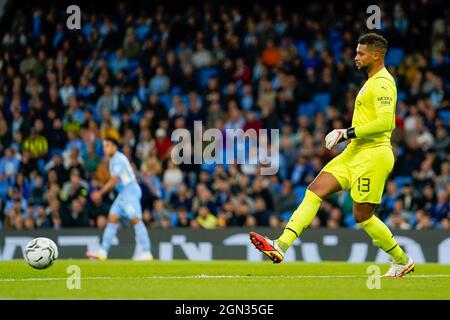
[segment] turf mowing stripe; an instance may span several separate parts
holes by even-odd
[[[285,276],[281,275],[277,276],[264,276],[226,275],[195,275],[191,276],[156,276],[134,277],[82,277],[83,280],[125,280],[166,279],[170,280],[171,279],[235,279],[242,278],[253,279],[257,278],[264,279],[299,279],[344,278],[367,278],[367,275],[311,275]],[[60,281],[67,280],[67,278],[20,278],[16,279],[12,278],[6,278],[4,279],[0,279],[0,282],[18,282],[41,281]],[[407,275],[406,278],[427,278],[450,277],[450,274],[437,274],[433,275]]]

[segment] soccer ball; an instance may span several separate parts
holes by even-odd
[[[58,257],[58,249],[56,244],[50,239],[43,237],[39,237],[30,241],[27,245],[24,252],[24,256],[27,263],[32,267],[36,269],[45,269],[51,266]]]

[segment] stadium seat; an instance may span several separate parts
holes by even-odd
[[[128,60],[128,67],[130,71],[130,72],[134,72],[140,65],[140,64],[139,60],[135,59],[130,59],[132,60]]]
[[[318,93],[313,96],[313,102],[315,107],[314,110],[314,114],[318,112],[325,112],[325,111],[331,100],[331,96],[329,93],[323,92],[322,93]]]
[[[186,106],[190,105],[189,104],[189,99],[188,95],[182,95],[180,96],[182,103]]]
[[[446,91],[450,91],[450,81],[448,82],[446,82],[445,85],[445,89]]]
[[[403,91],[398,91],[397,98],[398,101],[404,101],[406,98],[406,93]]]
[[[410,218],[409,216],[409,220],[408,222],[411,226],[415,226],[416,222],[416,216],[415,214],[411,214]]]
[[[280,219],[283,221],[289,221],[290,217],[291,217],[292,213],[291,211],[286,211],[280,214]]]
[[[387,67],[392,66],[399,67],[399,66],[403,60],[405,53],[404,54],[404,49],[400,48],[390,48],[387,53],[386,56],[385,63]]]
[[[203,162],[201,165],[201,170],[204,171],[208,172],[209,174],[213,174],[215,170],[216,166],[216,164],[212,163],[214,164],[207,164]]]
[[[172,99],[170,95],[163,95],[159,96],[159,101],[166,106],[166,107],[168,111],[171,107],[172,103]]]
[[[199,71],[199,75],[200,85],[204,88],[207,86],[209,78],[214,77],[217,75],[217,70],[214,68],[204,68]]]
[[[280,183],[277,183],[272,185],[273,191],[277,194],[279,194],[281,191],[282,187]]]
[[[178,223],[179,219],[176,213],[174,212],[170,212],[169,218],[172,226],[176,226]]]
[[[183,91],[181,87],[177,86],[174,86],[170,88],[170,90],[169,94],[172,96],[176,95],[180,95],[183,94]]]
[[[351,228],[355,228],[356,227],[356,223],[354,219],[353,214],[347,214],[345,215],[344,216],[344,221],[343,221],[346,227],[347,226]]]
[[[295,41],[295,46],[297,51],[297,55],[302,59],[306,59],[308,55],[308,46],[306,42],[306,41],[301,40],[296,42]]]
[[[141,24],[141,25],[137,27],[135,32],[136,34],[137,39],[140,41],[145,41],[146,37],[150,30],[150,25],[146,24]]]
[[[304,197],[306,192],[307,187],[305,186],[296,186],[293,191],[297,199],[297,204],[300,204]]]
[[[337,30],[332,30],[329,35],[329,42],[331,47],[331,51],[334,59],[336,62],[341,60],[341,55],[344,45],[343,41],[341,39],[341,32]]]
[[[450,110],[442,110],[438,112],[438,117],[442,119],[445,125],[445,126],[450,127]]]
[[[400,190],[405,184],[409,183],[412,184],[412,178],[408,176],[397,176],[399,177],[395,177],[394,180]]]
[[[305,103],[300,103],[297,108],[297,116],[302,116],[304,115],[308,117],[312,117],[314,114],[315,106],[313,102],[303,102]]]

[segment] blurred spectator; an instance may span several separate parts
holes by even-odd
[[[398,200],[394,202],[393,211],[389,216],[386,221],[386,223],[390,228],[395,229],[402,229],[402,230],[411,228],[409,221],[410,221],[412,214],[412,213],[406,210],[405,209],[401,200]]]
[[[51,228],[52,224],[50,219],[48,217],[43,206],[38,206],[36,211],[36,215],[35,224],[36,228]]]
[[[167,136],[166,130],[162,128],[160,128],[156,130],[156,134],[155,135],[156,137],[155,146],[157,150],[158,157],[163,160],[169,159],[171,150],[172,143],[170,139]]]
[[[171,196],[173,193],[177,193],[180,186],[183,182],[183,173],[175,163],[169,160],[168,165],[168,166],[164,173],[163,178],[163,185],[165,189],[167,192],[166,196],[166,200],[169,200]]]
[[[89,201],[88,207],[89,219],[89,226],[101,228],[103,228],[106,226],[107,218],[107,214],[109,210],[109,205],[102,199],[97,199],[95,200]]]
[[[289,212],[293,212],[296,208],[298,206],[298,202],[296,197],[293,191],[291,182],[289,180],[285,180],[282,184],[281,192],[274,195],[274,204],[275,202],[274,209],[275,211],[280,213]]]
[[[437,202],[433,209],[431,213],[431,217],[433,220],[435,224],[439,224],[445,218],[450,214],[450,208],[449,199],[447,191],[440,191],[438,194],[437,198]]]
[[[30,152],[31,157],[35,159],[41,159],[45,157],[47,155],[48,151],[48,142],[46,138],[38,133],[37,128],[33,127],[30,132],[30,136],[26,138],[25,139],[23,143],[23,149]]]
[[[88,215],[87,211],[84,209],[83,202],[79,199],[73,199],[70,204],[68,210],[62,211],[61,222],[63,227],[89,227]]]
[[[190,227],[191,225],[191,218],[190,218],[188,213],[184,207],[179,207],[176,209],[177,215],[177,227]]]
[[[164,202],[161,200],[156,200],[153,204],[153,209],[151,213],[152,217],[151,227],[154,228],[164,228],[164,229],[173,227],[172,226],[171,215],[173,215],[165,206]]]
[[[205,229],[215,229],[217,226],[217,218],[209,211],[208,207],[202,206],[198,208],[195,221],[196,220],[200,226],[201,227]]]
[[[0,175],[1,175],[5,176],[5,178],[12,178],[19,172],[20,162],[19,158],[15,155],[15,150],[11,148],[7,148],[5,151],[4,155],[0,160]]]
[[[420,230],[433,228],[433,224],[432,220],[430,216],[425,210],[421,209],[419,209],[416,213],[416,220],[415,229],[416,229]]]
[[[78,170],[74,168],[70,173],[70,180],[65,183],[64,184],[60,193],[60,196],[62,200],[69,203],[75,199],[82,197],[86,198],[88,194],[88,187],[87,182],[81,179],[80,174]]]
[[[353,66],[355,39],[364,31],[353,6],[345,6],[329,15],[310,15],[311,11],[328,12],[329,1],[307,4],[300,10],[282,11],[280,5],[258,1],[235,6],[223,3],[218,10],[212,6],[196,6],[188,1],[184,6],[183,15],[175,14],[177,5],[161,4],[161,10],[151,11],[140,3],[114,7],[99,18],[95,5],[82,12],[83,33],[65,33],[65,7],[59,3],[46,8],[38,3],[30,5],[29,14],[17,14],[12,6],[5,6],[0,37],[0,215],[5,228],[27,229],[44,227],[89,226],[103,228],[110,202],[92,203],[87,197],[88,191],[100,188],[109,179],[108,160],[103,156],[101,139],[110,136],[120,140],[124,152],[130,159],[143,190],[142,203],[145,221],[150,227],[188,226],[198,228],[209,222],[216,227],[265,225],[283,227],[287,215],[295,209],[303,190],[330,159],[343,150],[344,144],[329,152],[323,145],[324,135],[333,128],[350,127],[357,87],[366,77]],[[437,0],[419,4],[386,2],[384,10],[387,27],[381,30],[390,42],[386,65],[397,81],[398,97],[396,127],[392,142],[397,160],[377,213],[397,228],[450,228],[448,213],[448,195],[450,191],[449,147],[450,67],[448,56],[450,32],[445,23],[445,1]],[[171,158],[173,129],[187,128],[192,137],[194,121],[202,120],[202,130],[216,128],[221,132],[226,156],[230,155],[231,140],[225,129],[281,129],[279,171],[275,177],[260,177],[257,164],[173,164]],[[335,228],[353,224],[346,219],[351,212],[349,192],[343,192],[324,203],[311,227]],[[246,144],[239,141],[237,159],[243,159],[245,149],[253,161],[257,155],[256,140]],[[25,215],[27,201],[36,206],[34,216]],[[192,143],[185,153],[191,160],[196,151]],[[41,18],[41,28],[32,22]],[[330,17],[343,23],[329,23]]]

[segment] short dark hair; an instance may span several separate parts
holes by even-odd
[[[368,47],[372,47],[377,49],[381,51],[384,55],[386,53],[388,45],[388,41],[381,35],[376,33],[370,32],[372,33],[367,33],[359,37],[358,42],[360,44],[367,45]]]
[[[118,140],[116,138],[109,136],[106,137],[102,140],[107,141],[108,141],[116,145],[116,146],[118,149],[120,145]]]

